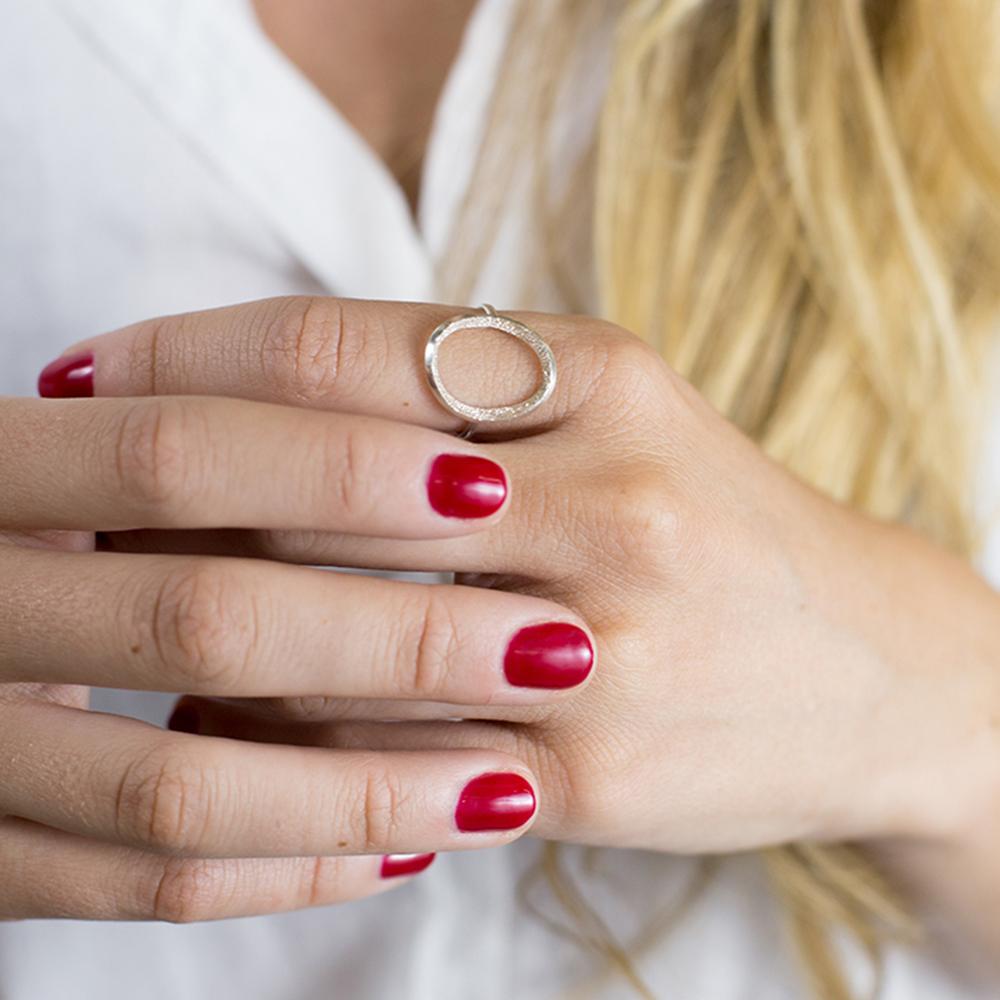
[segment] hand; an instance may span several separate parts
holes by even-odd
[[[463,702],[422,684],[422,700],[399,700],[387,688],[338,697],[240,703],[187,699],[184,717],[201,732],[247,739],[385,751],[471,747],[510,754],[528,763],[540,780],[541,806],[535,833],[555,839],[683,852],[730,851],[790,841],[945,836],[971,821],[996,774],[996,758],[980,751],[997,702],[994,673],[972,658],[958,676],[939,621],[942,592],[961,595],[952,623],[973,622],[984,640],[996,618],[996,598],[963,567],[902,529],[878,524],[820,496],[777,467],[635,337],[593,319],[523,316],[551,342],[560,366],[560,384],[550,404],[479,446],[511,472],[510,513],[484,531],[430,541],[310,530],[178,533],[144,532],[111,537],[114,549],[217,552],[341,566],[456,571],[489,602],[525,593],[575,610],[596,635],[601,663],[591,683],[571,698],[535,704]],[[279,300],[139,325],[82,345],[94,354],[100,395],[189,394],[237,397],[395,421],[386,432],[404,437],[411,423],[440,432],[459,428],[424,385],[420,362],[425,337],[453,308],[337,300]],[[515,398],[529,383],[517,349],[500,336],[464,334],[455,340],[452,377],[486,405]],[[354,482],[377,477],[382,459],[359,448]],[[450,660],[455,675],[482,669],[472,648]],[[272,645],[265,630],[255,656]],[[919,584],[929,574],[941,592]]]
[[[95,551],[94,533],[149,527],[176,532],[223,525],[395,538],[402,545],[452,544],[495,529],[509,514],[507,475],[487,449],[426,428],[378,419],[230,398],[0,400],[0,466],[4,471],[0,508],[0,760],[0,918],[46,917],[192,920],[264,912],[366,896],[397,882],[385,880],[428,862],[395,856],[504,844],[529,829],[537,781],[523,762],[498,749],[447,749],[413,753],[246,745],[161,730],[138,721],[86,711],[88,686],[191,692],[199,696],[416,699],[530,710],[571,697],[593,666],[592,643],[578,615],[541,597],[374,579],[250,559]],[[535,656],[539,633],[558,639],[561,661]]]

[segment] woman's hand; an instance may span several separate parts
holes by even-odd
[[[186,692],[202,696],[417,700],[533,711],[571,696],[592,669],[592,641],[577,614],[539,596],[373,579],[251,559],[95,551],[94,534],[146,527],[181,531],[223,526],[394,538],[400,546],[449,545],[495,530],[509,515],[507,475],[490,450],[425,427],[227,398],[169,398],[0,401],[0,527],[0,760],[0,918],[42,917],[202,919],[270,911],[369,895],[426,860],[382,856],[505,844],[526,830],[535,810],[535,778],[522,761],[499,749],[441,749],[414,753],[246,745],[162,730],[134,720],[85,711],[88,686]]]
[[[957,837],[997,805],[998,599],[969,569],[903,529],[877,524],[816,494],[776,466],[632,335],[587,318],[525,316],[555,349],[561,380],[552,401],[515,426],[494,432],[480,449],[509,471],[513,485],[509,513],[483,530],[434,540],[391,537],[385,529],[331,533],[326,523],[242,523],[244,530],[191,533],[140,532],[109,536],[110,548],[249,554],[287,561],[395,569],[455,570],[487,603],[527,595],[574,609],[597,638],[601,664],[591,683],[573,697],[534,703],[436,696],[442,678],[481,672],[484,647],[446,645],[454,654],[417,699],[395,699],[388,687],[342,695],[314,683],[315,698],[245,702],[185,699],[185,723],[205,734],[382,751],[475,747],[524,759],[541,781],[537,833],[548,838],[675,851],[727,851],[802,839],[942,840]],[[98,395],[186,394],[236,397],[376,418],[385,437],[355,447],[351,483],[378,482],[391,439],[458,429],[424,384],[420,360],[428,332],[455,310],[443,307],[310,299],[278,300],[138,325],[83,345],[90,354],[64,362],[63,369],[93,361]],[[511,400],[531,384],[530,367],[505,337],[465,334],[453,343],[452,389],[485,405]],[[247,670],[278,690],[315,655],[299,643],[289,650],[283,677],[266,661],[283,621],[270,617],[240,653]],[[376,670],[399,636],[392,628],[356,655]],[[229,467],[249,489],[260,471],[243,456]],[[148,468],[175,468],[175,446],[153,454]],[[210,468],[192,478],[205,489]],[[339,649],[328,676],[338,676]]]

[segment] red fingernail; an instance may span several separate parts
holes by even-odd
[[[583,682],[591,671],[594,660],[593,648],[587,634],[577,626],[567,623],[546,623],[524,628],[515,634],[506,651],[504,662],[504,672],[509,683],[516,686],[556,689],[573,687]]]
[[[430,503],[436,511],[446,517],[473,518],[486,517],[498,510],[503,504],[507,494],[507,480],[503,469],[495,463],[479,456],[458,454],[445,454],[437,457],[433,463],[427,486]]]
[[[487,773],[472,780],[463,790],[456,809],[455,820],[459,830],[466,832],[511,830],[524,825],[533,815],[536,809],[536,803],[534,791],[530,783],[518,774],[510,773]]]
[[[195,734],[199,733],[200,720],[198,711],[192,705],[182,704],[175,708],[167,723],[167,728],[172,731],[184,733]]]
[[[46,398],[67,398],[90,397],[94,396],[94,356],[90,352],[57,359],[45,367],[39,376],[38,385],[39,395]]]
[[[400,854],[384,855],[380,872],[382,878],[390,878],[417,874],[426,870],[432,864],[436,857],[434,853],[426,854]]]

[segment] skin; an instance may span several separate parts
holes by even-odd
[[[6,769],[0,790],[2,824],[0,892],[5,916],[153,917],[185,921],[356,898],[381,888],[370,853],[489,846],[521,834],[458,834],[449,817],[462,782],[484,770],[515,770],[535,784],[541,804],[533,832],[552,839],[680,852],[730,851],[798,840],[857,840],[952,928],[941,944],[953,961],[1000,955],[1000,779],[1000,599],[968,567],[906,529],[878,523],[830,502],[776,467],[631,334],[583,317],[522,316],[551,342],[561,368],[558,391],[541,411],[476,443],[455,441],[458,426],[429,395],[419,364],[424,338],[454,308],[329,300],[280,300],[137,325],[83,345],[96,354],[96,401],[3,401],[3,575],[9,584],[0,616],[0,752],[25,766]],[[568,693],[509,688],[497,668],[497,650],[521,623],[555,618],[587,625],[601,657],[591,681]],[[488,455],[507,469],[512,496],[499,513],[475,525],[437,522],[411,484],[436,450]],[[487,405],[523,395],[532,370],[500,337],[461,336],[450,360],[449,385]],[[84,713],[87,683],[191,692],[200,735],[161,733],[141,723]],[[458,588],[414,588],[396,581],[327,580],[293,563],[459,571]],[[343,57],[346,77],[378,87],[390,109],[409,70],[401,60]],[[372,457],[361,477],[342,461],[347,453]],[[292,671],[274,652],[298,636]],[[350,94],[322,85],[330,99],[349,105]],[[240,628],[250,612],[268,627]],[[304,69],[311,62],[282,36]]]
[[[352,578],[257,561],[95,553],[95,530],[265,524],[421,540],[453,538],[503,520],[510,503],[477,522],[442,516],[433,509],[425,483],[436,455],[478,452],[438,431],[365,418],[225,399],[104,399],[85,405],[18,399],[0,401],[0,420],[7,431],[0,455],[20,472],[7,480],[1,500],[0,568],[6,584],[0,625],[0,755],[15,763],[0,782],[1,915],[189,919],[225,916],[354,898],[380,889],[377,858],[340,859],[340,855],[410,853],[504,843],[523,831],[467,834],[456,828],[455,808],[465,783],[486,772],[513,772],[535,781],[522,763],[501,752],[462,750],[418,754],[256,747],[168,732],[132,720],[86,712],[88,685],[183,691],[209,695],[314,695],[434,698],[529,706],[567,693],[513,687],[503,673],[502,657],[510,636],[526,624],[576,620],[575,614],[540,598],[509,594],[501,607],[484,591]],[[202,902],[209,878],[236,888]],[[80,877],[53,881],[50,872],[69,868]],[[363,472],[363,455],[382,457]],[[276,825],[275,814],[296,819]]]
[[[966,680],[965,664],[973,663],[990,671],[999,661],[996,599],[964,568],[951,560],[936,589],[930,580],[942,555],[909,533],[888,533],[897,540],[890,558],[898,560],[898,571],[891,575],[882,565],[872,587],[885,616],[869,628],[875,633],[885,631],[885,621],[909,622],[909,609],[943,623],[948,642],[931,644],[942,664],[959,662],[962,686],[973,692],[985,684],[987,696],[970,738],[980,746],[976,771],[989,773],[970,818],[950,835],[885,838],[865,842],[873,858],[933,917],[935,943],[944,957],[964,967],[985,963],[987,977],[995,973],[1000,949],[1000,855],[992,833],[1000,823],[1000,782],[997,778],[998,719],[992,678]],[[430,17],[427,4],[382,0],[361,6],[349,0],[253,0],[261,23],[274,41],[331,102],[343,113],[392,171],[415,208],[419,194],[419,166],[413,156],[422,157],[438,95],[459,45],[461,30],[474,7],[473,0],[434,0]],[[971,654],[951,646],[960,630],[949,626],[948,616],[958,601],[963,607],[962,622],[971,606],[980,609],[966,635]],[[525,373],[508,353],[503,359],[511,375],[507,391],[525,392]],[[484,392],[481,374],[471,373],[464,384],[474,392]],[[947,815],[952,775],[942,778],[943,813]],[[505,402],[512,397],[500,395],[481,402]],[[924,632],[909,630],[918,647]],[[833,603],[844,602],[844,594],[830,594]],[[854,550],[829,554],[850,559]],[[887,602],[880,587],[895,597]],[[902,571],[912,564],[914,575]]]
[[[776,466],[630,333],[588,318],[523,315],[551,343],[560,367],[559,386],[545,407],[469,447],[503,465],[512,486],[507,505],[474,532],[404,527],[392,471],[418,455],[415,440],[443,447],[461,426],[430,396],[420,362],[424,339],[455,307],[317,299],[281,299],[144,323],[84,344],[96,360],[96,401],[8,402],[4,425],[26,428],[0,445],[4,468],[32,468],[24,483],[65,484],[74,504],[103,467],[116,496],[141,496],[143,517],[158,528],[107,532],[96,556],[13,550],[5,574],[19,574],[4,628],[20,672],[45,681],[189,690],[194,696],[199,734],[163,744],[152,760],[170,776],[163,815],[182,816],[180,839],[154,845],[201,856],[233,851],[233,823],[209,806],[255,774],[261,812],[240,825],[237,853],[261,855],[330,850],[318,830],[357,829],[357,799],[316,795],[324,774],[334,774],[346,752],[397,776],[392,850],[460,849],[464,838],[421,823],[475,767],[514,762],[538,787],[541,805],[533,832],[557,840],[675,852],[728,852],[799,840],[855,840],[898,862],[986,957],[1000,941],[987,901],[1000,882],[994,838],[1000,787],[1000,598],[965,565],[905,528],[874,522],[821,496]],[[36,697],[3,717],[3,753],[31,744],[48,759],[82,761],[53,768],[57,782],[18,772],[8,779],[33,819],[85,836],[136,841],[134,825],[112,822],[108,801],[130,747],[153,738],[147,727],[54,710]],[[600,653],[597,668],[583,687],[558,693],[504,689],[492,653],[521,622],[548,617],[587,623]],[[459,336],[448,369],[457,384],[477,373],[481,397],[516,396],[529,365],[506,338],[488,333],[476,341]],[[379,518],[339,531],[338,442],[362,418],[378,429],[382,457],[351,479],[367,500],[348,509],[392,508],[393,538]],[[431,650],[419,649],[426,606],[410,584],[350,577],[320,581],[290,563],[459,572],[458,586],[424,587],[441,609]],[[165,635],[181,639],[134,650],[128,623],[145,622],[173,557]],[[318,433],[332,457],[311,468],[296,447],[271,453],[274,427],[282,440]],[[119,508],[90,527],[130,528],[142,518]],[[112,462],[78,443],[105,425]],[[81,772],[91,781],[83,810],[64,805]],[[61,504],[24,486],[27,507],[57,514]],[[403,652],[387,674],[372,669],[398,641]],[[276,841],[266,822],[274,814],[295,818]],[[392,753],[423,754],[405,774]],[[295,656],[276,664],[273,652],[291,641]],[[131,415],[134,436],[120,434],[119,412]],[[412,629],[398,622],[413,605],[419,611]],[[258,627],[238,628],[252,607]]]
[[[365,139],[394,175],[415,210],[419,195],[421,167],[437,101],[451,64],[459,48],[465,24],[474,6],[473,0],[368,0],[362,5],[353,0],[253,0],[257,15],[264,30]]]

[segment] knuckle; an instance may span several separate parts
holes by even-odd
[[[349,321],[343,302],[335,298],[310,297],[290,300],[264,334],[262,358],[266,376],[275,383],[283,396],[304,404],[320,404],[334,397],[342,397],[360,389],[372,374],[372,367],[385,352],[378,349],[385,339],[372,335],[378,328],[363,322],[360,311]]]
[[[175,924],[186,924],[215,919],[224,913],[232,888],[224,870],[224,863],[212,860],[198,859],[170,858],[164,862],[154,883],[148,909],[152,920]]]
[[[357,844],[359,853],[374,853],[385,850],[402,841],[402,810],[406,795],[398,776],[379,764],[370,762],[364,765],[358,781],[352,783],[356,799],[346,813],[353,844]]]
[[[370,467],[374,458],[372,450],[364,447],[357,431],[349,427],[340,426],[321,436],[317,465],[322,470],[319,480],[323,485],[323,495],[337,497],[341,514],[352,520],[364,520],[368,518],[376,502],[371,486],[379,478]]]
[[[422,700],[436,700],[446,698],[453,665],[456,661],[459,643],[459,627],[448,599],[430,586],[424,586],[413,613],[402,616],[409,623],[407,632],[396,645],[394,657],[387,662],[394,663],[393,689],[402,696],[409,695]]]
[[[629,740],[622,737],[617,727],[609,727],[596,739],[592,731],[568,732],[549,740],[527,760],[537,775],[544,794],[544,815],[546,823],[554,823],[557,827],[585,831],[589,834],[600,829],[611,806],[627,809],[628,787],[619,777],[636,754],[624,746]]]
[[[605,336],[606,358],[600,377],[601,398],[614,398],[617,404],[641,409],[663,403],[668,397],[673,377],[669,368],[656,350],[640,338],[616,327],[610,327]]]
[[[146,385],[150,396],[157,396],[157,374],[164,352],[164,346],[170,342],[172,336],[184,322],[184,316],[164,316],[141,322],[131,328],[133,335],[126,340],[126,361],[131,385]]]
[[[676,564],[678,547],[686,529],[686,523],[667,484],[665,471],[658,467],[644,467],[627,475],[607,477],[598,501],[591,506],[597,521],[594,527],[595,537],[599,538],[605,555],[615,553],[631,571],[639,569],[647,573]]]
[[[342,861],[338,858],[320,856],[303,865],[298,900],[298,906],[314,907],[337,897],[342,892],[344,871]]]
[[[158,667],[173,676],[181,689],[198,692],[210,689],[214,693],[239,693],[256,656],[260,632],[260,603],[253,590],[240,580],[234,570],[221,567],[211,560],[203,560],[170,572],[154,587],[148,627]]]
[[[197,453],[193,445],[193,408],[179,400],[145,399],[133,403],[121,418],[114,443],[113,464],[116,492],[140,509],[161,513],[183,510],[192,499],[195,482],[194,470],[197,464],[191,457]]]
[[[177,855],[197,854],[209,827],[216,790],[203,763],[167,744],[137,759],[126,768],[117,791],[115,807],[116,830],[121,838],[153,851]]]

